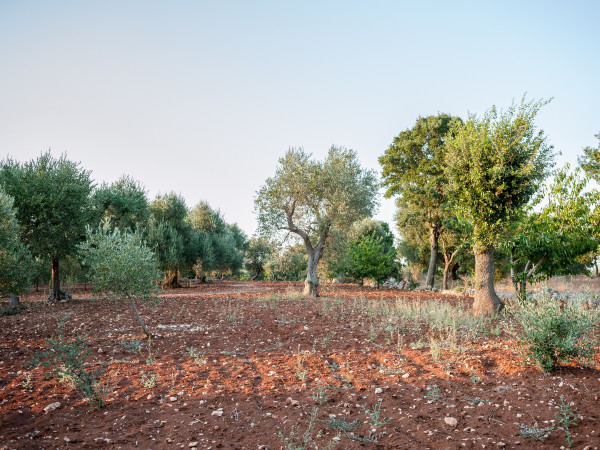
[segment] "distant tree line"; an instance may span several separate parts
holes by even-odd
[[[106,273],[107,267],[126,267],[129,274],[140,263],[147,283],[154,275],[151,265],[157,265],[161,288],[177,287],[181,278],[229,277],[274,280],[304,280],[304,296],[319,296],[319,279],[381,282],[391,277],[414,281],[423,275],[426,288],[433,288],[439,273],[444,290],[460,278],[475,291],[474,313],[487,316],[504,308],[494,289],[494,280],[509,275],[519,298],[527,299],[527,283],[562,274],[598,272],[600,233],[600,194],[589,186],[590,179],[600,182],[600,146],[584,148],[578,167],[554,168],[554,149],[534,123],[537,113],[548,101],[528,101],[524,98],[503,112],[493,107],[481,116],[470,115],[466,120],[445,114],[419,117],[414,126],[399,133],[381,157],[382,181],[373,170],[362,168],[355,151],[333,145],[320,162],[300,148],[290,148],[280,160],[275,172],[256,193],[255,206],[259,227],[256,235],[249,239],[237,225],[227,223],[221,213],[203,201],[190,209],[181,196],[171,192],[149,200],[142,184],[126,175],[114,183],[95,186],[88,172],[64,156],[55,159],[49,151],[26,163],[7,158],[0,163],[0,295],[18,295],[33,284],[51,284],[50,300],[64,299],[67,294],[61,287],[65,280],[82,281],[96,275],[96,284],[108,285],[107,279],[126,286],[119,273]],[[383,184],[386,196],[397,199],[396,224],[399,236],[396,243],[388,224],[371,219],[378,205],[378,188]],[[121,295],[146,297],[148,291],[131,285]],[[127,259],[116,247],[139,248]]]
[[[243,266],[244,254],[248,245],[248,238],[237,225],[227,223],[219,211],[202,202],[190,209],[182,197],[172,193],[160,195],[150,202],[141,183],[125,175],[111,185],[104,183],[97,188],[91,180],[90,173],[63,155],[56,159],[49,151],[31,161],[23,163],[9,158],[2,161],[0,167],[0,220],[3,230],[0,240],[0,259],[2,266],[0,278],[0,294],[20,294],[33,283],[49,283],[51,287],[49,300],[63,300],[67,294],[60,288],[65,279],[84,282],[89,268],[82,264],[79,248],[86,238],[86,228],[98,228],[102,224],[112,229],[136,233],[147,248],[154,253],[162,274],[161,287],[177,286],[179,277],[198,277],[204,280],[208,276],[222,277],[238,275]],[[64,270],[69,277],[62,276]]]

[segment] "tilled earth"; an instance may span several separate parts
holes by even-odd
[[[0,317],[0,444],[5,448],[218,448],[274,449],[285,448],[436,448],[567,448],[569,432],[575,449],[600,447],[600,370],[573,365],[548,376],[523,361],[518,344],[505,333],[502,318],[482,323],[467,319],[472,298],[428,293],[377,290],[349,285],[323,285],[320,299],[301,299],[299,283],[222,281],[192,288],[165,291],[158,306],[139,304],[140,314],[155,336],[148,342],[127,303],[119,304],[99,299],[89,291],[76,290],[73,301],[46,306],[40,293],[24,297],[28,311],[20,315]],[[99,378],[107,390],[105,407],[97,410],[79,395],[68,376],[51,376],[51,367],[29,365],[36,354],[46,349],[46,339],[57,335],[59,320],[68,314],[64,321],[65,337],[85,336],[89,350],[88,371],[101,370]],[[441,311],[438,318],[425,320],[417,313],[425,308]],[[566,431],[560,418],[569,414],[577,417]],[[452,320],[452,311],[464,314]]]

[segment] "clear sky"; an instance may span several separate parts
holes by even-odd
[[[574,164],[583,147],[597,144],[594,134],[600,132],[600,1],[362,1],[150,1],[57,1],[0,0],[0,156],[26,161],[51,148],[56,157],[64,152],[91,172],[96,183],[112,182],[125,173],[142,182],[150,197],[171,191],[182,194],[190,208],[204,199],[251,235],[254,231],[253,197],[266,178],[273,175],[279,158],[290,146],[302,147],[320,160],[332,144],[356,150],[363,165],[381,172],[377,160],[400,131],[412,127],[417,117],[442,112],[466,117],[468,113],[481,114],[493,105],[505,108],[527,92],[529,98],[555,98],[539,113],[537,123],[561,155],[556,162]],[[392,200],[383,200],[378,218],[392,223],[395,208]]]

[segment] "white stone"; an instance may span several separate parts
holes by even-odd
[[[44,410],[47,413],[55,410],[61,406],[61,403],[59,402],[54,402],[45,407]]]
[[[375,390],[375,394],[381,394],[383,391],[383,389],[381,388],[376,388]]]
[[[456,427],[458,423],[458,421],[456,418],[452,417],[445,417],[444,420],[446,424],[452,427]]]

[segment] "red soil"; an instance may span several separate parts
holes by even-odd
[[[428,293],[407,293],[342,285],[322,286],[323,298],[301,299],[293,293],[301,289],[298,283],[244,282],[219,282],[198,287],[165,291],[158,306],[138,305],[141,315],[155,335],[150,347],[126,302],[121,305],[95,299],[89,291],[75,291],[76,300],[47,307],[38,295],[23,298],[29,309],[25,314],[0,317],[0,444],[7,448],[271,448],[374,448],[556,448],[567,445],[564,432],[554,416],[561,401],[582,416],[571,430],[575,448],[600,447],[600,371],[572,366],[548,376],[521,360],[516,342],[503,333],[500,321],[489,323],[488,329],[497,331],[473,337],[467,333],[457,337],[461,349],[442,350],[434,363],[431,349],[425,345],[431,330],[424,323],[390,321],[380,312],[385,307],[393,309],[397,301],[440,301],[468,306],[472,299]],[[27,365],[57,331],[59,319],[71,312],[65,323],[65,336],[87,335],[91,351],[89,367],[104,369],[102,380],[114,386],[103,409],[94,409],[66,382],[48,376],[49,368]],[[543,442],[522,436],[520,425],[543,427],[557,426]],[[138,353],[120,344],[138,339],[144,345]],[[44,408],[59,401],[59,408],[45,413]]]

